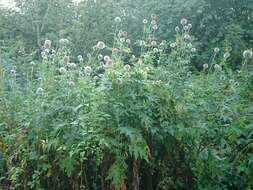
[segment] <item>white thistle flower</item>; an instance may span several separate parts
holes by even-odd
[[[192,37],[188,34],[185,34],[184,37],[185,40],[190,40],[191,38]]]
[[[123,43],[125,42],[125,38],[120,38],[120,42]]]
[[[95,51],[98,49],[96,45],[95,45],[91,48]]]
[[[146,44],[147,43],[143,40],[140,40],[139,43],[140,46],[145,46]]]
[[[158,53],[159,51],[159,49],[158,48],[154,48],[153,51],[154,53]]]
[[[44,45],[44,46],[46,49],[50,49],[51,47],[51,40],[45,40]]]
[[[103,49],[106,47],[105,43],[101,41],[99,41],[96,46],[97,48],[102,50]]]
[[[248,60],[249,59],[251,59],[253,55],[252,51],[250,50],[245,50],[243,53],[243,57]]]
[[[68,84],[70,86],[75,86],[75,82],[73,81],[69,81]]]
[[[182,28],[186,31],[190,30],[188,29],[190,28],[186,25]]]
[[[89,53],[87,53],[87,58],[90,59],[91,58],[91,54]]]
[[[151,23],[151,25],[156,25],[157,24],[156,20],[152,20]]]
[[[146,20],[145,18],[143,21],[143,24],[147,24],[148,22],[147,18]]]
[[[187,46],[188,48],[192,48],[192,43],[188,43]]]
[[[17,70],[13,69],[11,71],[10,69],[10,73],[13,75],[16,75],[16,71]]]
[[[222,71],[222,67],[220,65],[216,64],[214,66],[215,70],[220,71]]]
[[[50,49],[46,49],[43,51],[47,54],[51,53],[50,52]]]
[[[188,22],[186,18],[182,18],[180,22],[182,24],[180,25],[184,25],[183,26],[187,24]]]
[[[76,68],[78,66],[74,63],[70,63],[69,66],[72,68]]]
[[[103,59],[103,55],[101,54],[98,55],[98,60],[99,60]]]
[[[230,79],[229,82],[230,84],[234,84],[236,82],[232,79]]]
[[[157,30],[158,28],[158,26],[157,25],[153,25],[152,28],[153,30]]]
[[[176,33],[177,32],[181,31],[180,30],[180,29],[177,25],[175,28]]]
[[[171,48],[175,48],[177,46],[176,42],[172,43],[170,45]]]
[[[83,59],[82,55],[78,55],[77,59],[78,57],[78,60]]]
[[[40,95],[44,93],[44,89],[40,87],[38,89],[37,87],[36,94]]]
[[[68,45],[69,41],[68,39],[64,38],[63,38],[59,40],[59,43],[61,47]]]
[[[127,64],[127,65],[124,66],[124,70],[129,71],[131,68],[131,66]]]
[[[195,53],[197,51],[196,48],[191,48],[191,52]]]
[[[205,70],[210,66],[208,64],[204,64],[203,67]]]
[[[162,40],[162,43],[161,41],[160,46],[162,46],[166,45],[166,40]]]
[[[214,47],[214,53],[216,53],[216,54],[220,52],[220,50],[217,46],[215,49]]]
[[[41,54],[42,59],[47,59],[47,56],[45,51],[42,51]]]
[[[151,44],[152,46],[156,46],[157,44],[157,42],[156,41],[152,41]]]
[[[61,67],[60,69],[59,67],[59,72],[62,74],[66,73],[66,71],[67,71],[65,67]]]
[[[106,63],[110,61],[111,59],[107,54],[105,57],[104,55],[104,60]]]
[[[84,59],[83,59],[82,55],[78,55],[78,60],[79,62],[83,62]]]
[[[126,39],[126,43],[129,44],[131,44],[131,40],[130,39]]]
[[[115,17],[114,21],[117,23],[120,23],[122,21],[120,17]]]
[[[228,59],[230,57],[230,53],[228,52],[227,52],[223,55],[224,59]]]
[[[93,69],[89,66],[86,66],[84,69],[85,73],[89,75],[90,73],[91,75],[92,70]]]

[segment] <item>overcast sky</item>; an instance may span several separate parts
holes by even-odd
[[[13,0],[0,0],[0,5],[9,7],[13,5]]]
[[[12,7],[13,5],[13,0],[0,0],[0,6]],[[73,1],[79,2],[82,0],[74,0]]]

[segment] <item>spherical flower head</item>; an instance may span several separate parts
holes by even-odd
[[[191,36],[189,34],[185,34],[184,37],[185,40],[191,40]]]
[[[67,71],[65,67],[61,67],[59,70],[60,74],[63,74],[67,72],[65,71]]]
[[[98,60],[102,60],[103,59],[103,55],[101,54],[98,55]]]
[[[253,54],[251,50],[245,50],[243,53],[243,55],[244,59],[248,60],[252,58]]]
[[[49,49],[51,48],[51,40],[45,40],[44,44],[44,48]]]
[[[91,58],[91,54],[89,53],[87,53],[87,58],[90,59]]]
[[[92,47],[94,52],[95,51],[98,49],[97,45],[95,45]]]
[[[216,53],[216,54],[220,52],[220,50],[217,46],[215,49],[214,47],[214,53]]]
[[[192,48],[192,43],[188,43],[187,46],[188,48]]]
[[[182,24],[180,25],[184,25],[183,26],[187,24],[188,22],[186,18],[182,18],[180,22]]]
[[[99,74],[98,76],[101,78],[105,77],[104,76],[104,74]]]
[[[223,55],[224,59],[228,59],[230,57],[230,53],[228,52],[227,52]]]
[[[188,25],[184,25],[186,26],[183,26],[184,31],[189,31],[189,29]]]
[[[65,38],[63,38],[59,40],[59,43],[61,47],[67,46],[69,44],[69,40]]]
[[[78,57],[77,57],[79,62],[82,62],[83,60],[83,59],[82,55],[78,55]]]
[[[104,55],[104,60],[106,63],[110,61],[111,59],[107,54],[105,57]]]
[[[176,42],[172,43],[170,45],[171,48],[175,48],[177,46]]]
[[[50,49],[47,49],[47,48],[43,51],[47,54],[51,53],[50,52]]]
[[[230,84],[234,84],[236,82],[232,79],[230,79],[229,82]]]
[[[152,28],[153,30],[157,30],[158,28],[158,26],[157,25],[153,25]]]
[[[175,28],[176,33],[177,32],[181,31],[180,30],[180,29],[177,25]]]
[[[121,30],[120,29],[117,35],[119,37],[123,37],[123,31]]]
[[[140,40],[139,43],[140,46],[145,46],[146,42],[144,40]]]
[[[42,51],[41,54],[42,59],[47,59],[47,55],[45,51]]]
[[[122,21],[120,17],[115,17],[114,21],[117,23],[121,23],[121,21]]]
[[[192,28],[192,24],[188,24],[188,28],[191,29]]]
[[[161,41],[160,46],[165,46],[166,44],[166,40],[162,40],[162,43]]]
[[[152,46],[156,46],[157,44],[157,42],[156,41],[152,41],[151,44]]]
[[[76,68],[78,66],[73,62],[68,65],[72,68]]]
[[[34,63],[36,62],[32,61],[29,63],[33,66],[36,64]]]
[[[198,50],[195,48],[191,48],[191,52],[194,53]]]
[[[126,39],[126,43],[129,44],[131,44],[131,40],[130,39]]]
[[[41,95],[44,93],[44,89],[40,87],[38,89],[37,87],[36,94]]]
[[[92,71],[92,68],[90,66],[86,66],[84,69],[85,74],[90,75]]]
[[[73,81],[69,81],[68,84],[70,86],[75,86],[75,82]]]
[[[206,62],[203,66],[204,69],[206,70],[209,66]]]
[[[147,24],[148,22],[147,18],[146,20],[145,18],[143,21],[143,24]]]
[[[78,57],[78,61],[79,60],[83,58],[82,55],[78,55],[77,59]]]
[[[16,70],[15,69],[11,69],[10,72],[12,75],[16,75]]]
[[[215,70],[220,71],[222,71],[222,67],[220,65],[216,64],[214,66]]]
[[[99,77],[98,76],[94,76],[93,80],[94,78],[94,81],[98,81],[99,79]]]
[[[154,48],[153,51],[154,53],[158,53],[159,51],[159,49],[158,48]]]
[[[120,42],[123,43],[125,42],[125,38],[120,38]]]
[[[156,25],[157,24],[156,20],[152,20],[151,23],[151,25]]]
[[[158,17],[154,14],[151,14],[151,19],[156,20],[157,18]]]
[[[127,64],[127,65],[124,66],[124,70],[127,71],[129,71],[131,68],[131,66]]]
[[[104,42],[100,41],[99,41],[96,46],[97,48],[101,50],[105,48],[106,46]]]

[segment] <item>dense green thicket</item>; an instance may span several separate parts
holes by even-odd
[[[253,189],[253,103],[252,14],[253,5],[251,1],[197,1],[169,0],[154,1],[149,0],[124,1],[102,0],[81,2],[78,6],[69,1],[37,1],[28,0],[16,2],[20,12],[5,10],[0,12],[1,57],[0,72],[0,189],[21,190],[76,190],[80,189],[91,190],[194,190],[224,190]]]

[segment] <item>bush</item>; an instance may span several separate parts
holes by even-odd
[[[199,55],[195,48],[195,40],[186,19],[182,19],[173,43],[162,41],[157,38],[156,18],[153,14],[152,22],[144,25],[142,37],[133,48],[126,33],[120,30],[121,19],[117,18],[112,48],[100,41],[86,59],[79,55],[74,64],[71,60],[70,41],[62,38],[57,49],[53,49],[50,41],[45,41],[41,62],[32,62],[24,67],[14,67],[10,69],[1,66],[0,95],[0,151],[0,183],[3,189],[130,189],[136,190],[141,189],[249,189],[253,188],[252,179],[252,124],[253,120],[252,99],[252,54],[250,50],[244,52],[244,60],[235,71],[230,64],[229,51],[221,58],[222,51],[216,48],[211,62],[206,62],[198,71],[193,64],[194,59]],[[135,55],[135,48],[141,53]]]

